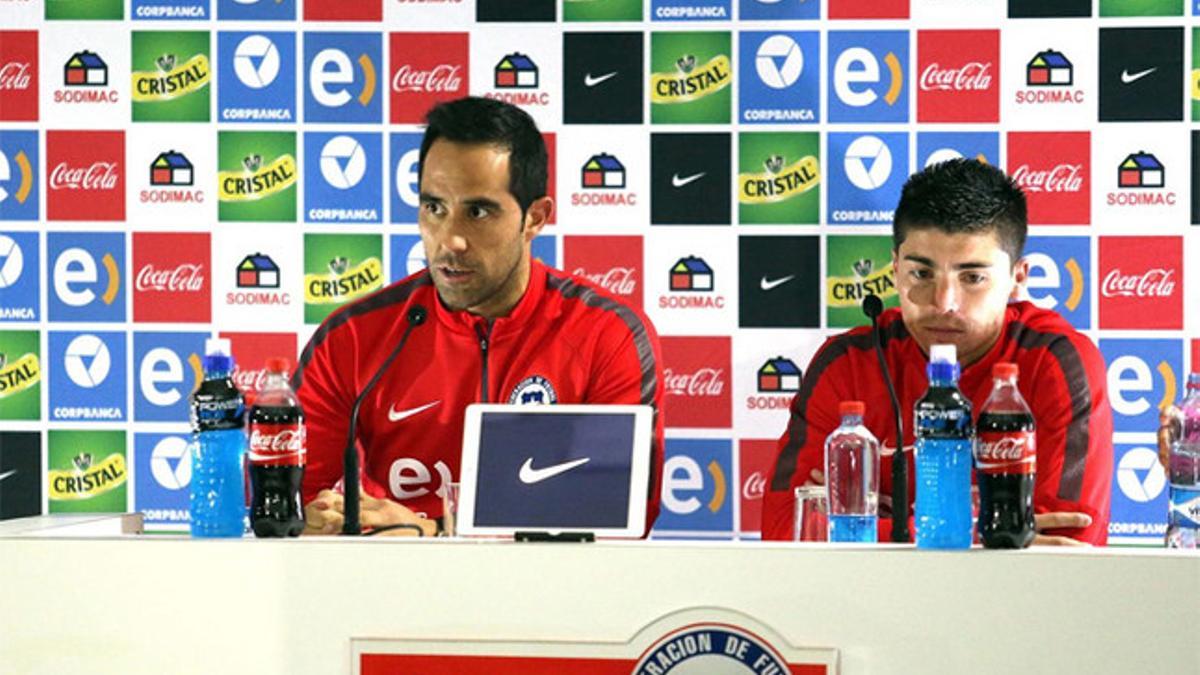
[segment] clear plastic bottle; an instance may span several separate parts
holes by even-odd
[[[932,345],[927,370],[929,390],[915,405],[916,467],[916,492],[915,509],[917,532],[916,541],[919,548],[957,549],[970,547],[972,540],[972,516],[971,475],[975,435],[971,403],[957,387],[960,370],[954,345]]]
[[[1168,466],[1169,488],[1169,508],[1166,547],[1196,549],[1200,538],[1200,372],[1192,372],[1188,378],[1186,399],[1180,404],[1181,432],[1178,440],[1171,445]]]
[[[190,397],[190,408],[193,439],[191,450],[192,473],[190,487],[190,529],[192,537],[242,537],[246,528],[246,504],[244,471],[247,443],[244,427],[245,408],[242,395],[231,379],[234,364],[227,339],[208,339],[206,343],[206,355],[203,359],[204,381]]]
[[[873,543],[877,541],[878,486],[880,465],[880,444],[863,423],[865,404],[860,401],[842,401],[839,408],[842,424],[827,437],[825,445],[825,468],[828,516],[828,539],[832,542],[854,542]]]

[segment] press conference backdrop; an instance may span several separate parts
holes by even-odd
[[[1152,450],[1157,407],[1180,396],[1200,336],[1200,203],[1200,69],[1194,0],[476,0],[0,0],[0,500],[0,514],[143,510],[153,530],[184,526],[187,518],[186,397],[199,380],[203,338],[214,332],[232,338],[239,385],[255,387],[267,356],[292,356],[329,312],[424,266],[416,225],[416,164],[423,112],[434,102],[471,94],[507,99],[530,111],[547,135],[558,211],[534,250],[548,264],[588,277],[647,313],[663,335],[668,438],[660,536],[756,537],[765,475],[804,370],[824,337],[862,322],[857,303],[869,291],[897,305],[888,235],[892,210],[907,174],[945,157],[976,157],[1005,168],[1029,193],[1031,296],[1097,340],[1106,361],[1116,424],[1112,540],[1156,545],[1161,540],[1167,493]],[[446,467],[432,466],[421,490],[440,490]]]

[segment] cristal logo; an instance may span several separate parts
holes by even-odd
[[[616,295],[633,295],[636,289],[636,281],[634,277],[634,267],[615,267],[603,273],[589,274],[582,268],[578,268],[574,271],[575,275],[583,277]]]
[[[112,190],[116,188],[118,177],[116,162],[109,162],[98,161],[85,168],[81,167],[70,167],[64,162],[60,163],[53,169],[49,178],[49,188],[54,189]]]
[[[428,70],[416,70],[406,63],[396,71],[393,77],[392,87],[395,92],[454,93],[460,91],[462,84],[459,74],[460,66],[456,65],[441,64]]]
[[[765,491],[765,478],[761,472],[756,471],[750,474],[744,482],[742,490],[742,495],[744,499],[751,500],[763,498]]]
[[[265,434],[258,429],[251,431],[250,446],[251,451],[264,454],[298,453],[303,451],[304,435],[302,428],[287,428],[275,433]]]
[[[1012,177],[1019,187],[1028,192],[1080,192],[1082,185],[1082,166],[1078,164],[1067,164],[1063,163],[1048,170],[1034,171],[1026,164],[1022,164],[1013,172]]]
[[[193,264],[181,264],[172,269],[157,270],[152,264],[147,264],[138,271],[135,282],[135,287],[137,291],[197,292],[202,291],[204,282],[203,265]]]
[[[29,88],[31,80],[29,73],[31,68],[29,63],[25,62],[8,62],[0,67],[0,91],[9,90],[25,90]]]
[[[663,375],[666,388],[669,394],[678,395],[716,397],[721,396],[724,386],[722,369],[702,368],[692,373],[676,373],[668,367]]]
[[[925,68],[920,77],[920,88],[925,91],[937,90],[976,91],[984,91],[991,87],[990,63],[985,64],[976,61],[968,63],[957,69],[949,68],[943,69],[936,61]]]
[[[1102,294],[1106,297],[1169,297],[1174,294],[1175,284],[1173,277],[1175,271],[1162,268],[1155,268],[1148,270],[1141,275],[1123,275],[1118,267],[1112,270],[1105,276],[1102,286]]]

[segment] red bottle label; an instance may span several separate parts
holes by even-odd
[[[1006,474],[1032,474],[1036,472],[1036,441],[1035,432],[1031,431],[1021,432],[982,432],[978,435],[975,454],[977,471],[991,475]]]
[[[306,462],[306,439],[304,424],[290,423],[292,424],[258,424],[252,426],[249,445],[249,459],[251,464],[261,466],[304,466]]]

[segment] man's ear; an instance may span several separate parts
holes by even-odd
[[[1010,294],[1010,301],[1018,301],[1026,298],[1025,292],[1025,288],[1029,272],[1029,263],[1026,258],[1022,257],[1013,265],[1013,279],[1014,283],[1013,288]]]
[[[554,206],[553,199],[548,196],[544,196],[533,201],[526,211],[523,234],[527,242],[531,242],[541,231],[548,221],[553,212]]]

